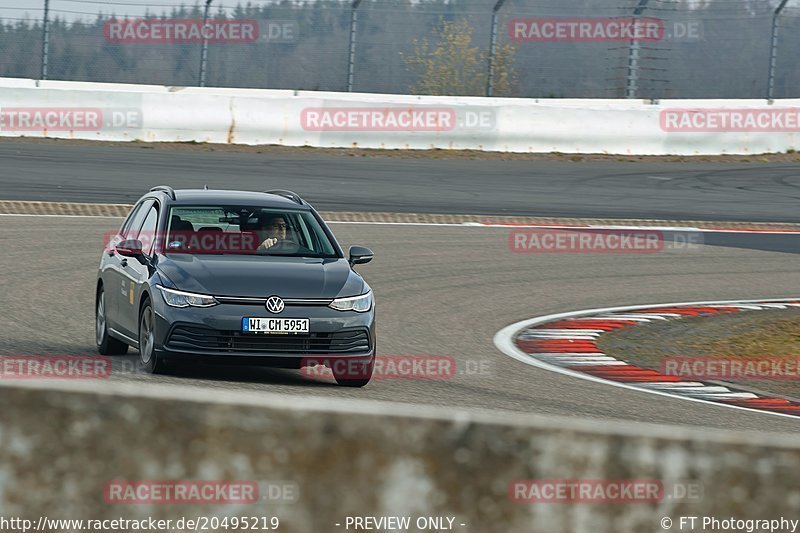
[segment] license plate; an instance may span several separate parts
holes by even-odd
[[[244,317],[242,320],[242,331],[246,333],[274,333],[278,334],[295,333],[309,333],[309,319],[285,318],[256,318]]]

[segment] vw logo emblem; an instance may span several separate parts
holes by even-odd
[[[277,314],[283,311],[285,306],[284,302],[280,297],[276,296],[272,296],[267,299],[266,304],[266,309],[273,314]]]

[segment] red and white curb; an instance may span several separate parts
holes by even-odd
[[[675,397],[691,401],[709,403],[737,409],[753,410],[779,416],[800,417],[800,403],[701,381],[686,381],[679,377],[664,374],[656,370],[642,368],[601,352],[596,343],[598,337],[607,332],[658,320],[673,320],[688,316],[708,316],[725,313],[800,307],[800,299],[780,299],[776,300],[720,301],[631,306],[586,310],[549,315],[513,324],[499,331],[494,338],[495,345],[503,352],[513,358],[532,366],[583,379],[664,396]]]

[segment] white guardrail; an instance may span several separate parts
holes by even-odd
[[[637,100],[543,99],[420,96],[249,89],[196,88],[32,80],[0,77],[0,135],[85,139],[110,141],[195,142],[325,147],[404,149],[459,149],[514,152],[643,155],[700,155],[773,153],[797,150],[800,127],[800,100],[663,100],[656,102]]]

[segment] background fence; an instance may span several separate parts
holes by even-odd
[[[0,76],[81,81],[140,83],[179,86],[210,86],[365,92],[595,98],[780,98],[800,96],[800,70],[797,66],[800,43],[800,0],[572,0],[319,0],[301,3],[288,0],[236,3],[232,0],[202,0],[193,6],[173,7],[168,0],[146,2],[83,0],[0,0]],[[109,23],[140,18],[151,20],[253,20],[260,30],[254,42],[217,42],[213,40],[143,42],[115,41],[108,36]],[[657,39],[622,38],[599,40],[566,34],[543,41],[535,38],[551,19],[607,25],[609,20],[657,21],[662,31]]]

